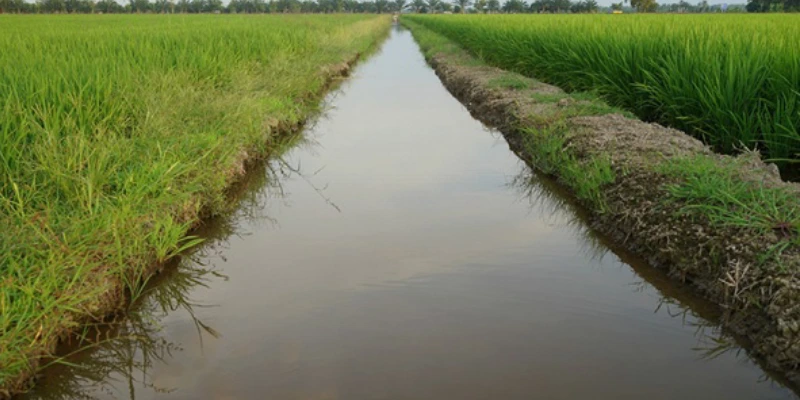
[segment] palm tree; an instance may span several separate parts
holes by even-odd
[[[460,8],[461,14],[466,13],[466,9],[471,5],[471,0],[454,0],[454,4],[459,6]]]
[[[407,5],[407,1],[405,0],[395,0],[394,3],[395,10],[400,14]]]
[[[431,13],[436,13],[437,11],[441,6],[441,1],[439,0],[427,0],[427,4],[428,12]]]
[[[419,13],[425,8],[426,4],[425,0],[412,0],[411,5],[415,13]]]
[[[166,0],[156,0],[154,10],[159,13],[167,13],[169,9],[169,5],[170,3]]]

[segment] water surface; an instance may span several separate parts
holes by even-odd
[[[500,136],[483,127],[445,90],[422,57],[409,33],[397,28],[379,53],[363,64],[340,90],[327,98],[332,109],[304,134],[307,142],[254,174],[240,211],[209,226],[209,245],[160,277],[126,323],[103,331],[101,343],[68,359],[77,366],[50,368],[30,398],[260,399],[789,399],[793,394],[770,379],[735,343],[714,325],[715,310],[625,252],[610,249],[605,241],[586,229],[577,210],[547,181],[532,174],[510,151]]]

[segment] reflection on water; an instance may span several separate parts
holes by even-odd
[[[155,363],[169,363],[173,353],[183,351],[178,343],[171,342],[163,330],[162,318],[179,310],[190,319],[196,330],[196,339],[201,350],[205,338],[218,339],[223,333],[196,316],[195,309],[215,306],[194,302],[189,295],[199,287],[208,288],[229,280],[208,260],[223,259],[228,238],[247,234],[239,227],[244,220],[250,228],[278,223],[264,212],[268,201],[283,201],[287,195],[280,181],[298,177],[307,183],[327,202],[334,204],[325,195],[324,188],[315,187],[313,182],[300,166],[293,166],[280,158],[251,173],[236,194],[240,205],[235,213],[213,220],[197,233],[207,239],[203,246],[186,255],[175,265],[170,266],[148,286],[142,297],[123,320],[85,330],[81,347],[76,343],[66,346],[61,352],[70,355],[48,369],[40,390],[30,394],[31,399],[92,399],[104,396],[115,398],[136,398],[136,391],[146,389],[153,393],[168,394],[177,389],[155,385],[150,372]],[[621,250],[613,249],[606,239],[587,228],[584,211],[559,187],[547,178],[526,167],[506,185],[549,224],[568,229],[578,241],[582,254],[594,260],[601,260],[612,251],[637,272],[630,285],[632,291],[645,292],[655,289],[660,296],[653,313],[662,313],[680,321],[681,325],[693,328],[697,343],[692,349],[699,359],[709,360],[726,355],[752,362],[735,337],[723,332],[715,322],[718,318],[713,305],[676,286],[663,275]],[[774,381],[770,374],[762,374],[758,381]],[[312,146],[305,141],[306,151]]]
[[[55,398],[72,399],[95,398],[101,391],[112,396],[115,391],[110,388],[127,388],[127,397],[134,398],[137,388],[146,387],[157,393],[168,393],[174,389],[153,384],[150,372],[155,363],[168,362],[175,352],[181,351],[180,346],[163,335],[160,321],[169,313],[180,309],[193,317],[193,309],[203,305],[195,304],[186,296],[197,286],[205,286],[225,277],[199,264],[184,262],[179,266],[166,273],[160,284],[151,286],[142,299],[123,321],[109,323],[105,325],[88,328],[81,334],[82,338],[64,346],[62,353],[71,354],[48,369],[41,386],[46,389],[32,393],[31,398],[42,399]],[[218,338],[218,332],[198,319],[193,318],[199,340],[206,334]]]
[[[739,340],[717,329],[717,310],[587,228],[583,213],[547,179],[532,173],[511,154],[502,138],[479,125],[439,84],[407,32],[396,31],[380,53],[358,69],[343,91],[328,98],[335,107],[323,120],[305,130],[303,143],[259,169],[237,188],[239,209],[198,231],[208,242],[155,279],[125,320],[87,333],[91,346],[48,370],[31,398],[121,398],[425,399],[438,398],[477,399],[673,399],[678,398],[785,399],[793,396],[750,361]]]
[[[700,360],[712,360],[726,355],[765,367],[751,358],[745,349],[746,341],[723,330],[719,324],[721,318],[718,307],[683,287],[678,286],[665,273],[650,266],[644,261],[621,248],[604,236],[589,228],[588,213],[578,205],[576,200],[548,177],[528,168],[523,168],[521,172],[515,176],[509,185],[533,209],[537,210],[554,224],[569,230],[578,241],[582,254],[593,260],[600,261],[609,253],[613,253],[636,273],[632,278],[630,285],[633,291],[643,293],[655,290],[659,297],[653,312],[667,314],[670,318],[679,320],[683,326],[693,328],[697,344],[692,349]],[[763,372],[758,382],[770,382],[780,386],[789,384],[783,378],[768,372]]]
[[[192,233],[204,239],[203,244],[187,252],[170,264],[149,282],[142,293],[125,314],[105,323],[87,327],[62,344],[58,352],[63,357],[51,361],[38,383],[38,387],[25,397],[33,399],[93,399],[105,396],[113,398],[136,398],[136,391],[145,388],[160,394],[172,393],[176,388],[160,386],[154,383],[150,372],[155,364],[169,362],[174,353],[183,351],[179,343],[172,342],[164,332],[162,320],[172,313],[180,312],[194,325],[197,343],[202,350],[204,338],[217,339],[222,335],[216,328],[196,316],[195,309],[216,307],[212,304],[202,304],[192,300],[191,293],[199,288],[206,288],[226,282],[229,278],[217,269],[215,261],[224,261],[228,241],[232,238],[241,238],[247,234],[242,225],[254,227],[275,225],[276,221],[265,212],[267,201],[279,201],[286,196],[280,182],[295,172],[277,155],[272,161],[252,168],[243,180],[232,187],[229,194],[236,207],[228,214],[210,219]],[[314,145],[298,135],[284,138],[288,145],[302,148]]]
[[[609,252],[607,245],[591,230],[587,228],[588,214],[573,199],[564,189],[539,172],[523,167],[521,172],[515,175],[507,187],[516,192],[520,199],[524,200],[529,208],[542,218],[545,223],[568,229],[578,240],[582,254],[596,261],[602,260],[603,256]]]

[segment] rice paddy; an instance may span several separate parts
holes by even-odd
[[[767,157],[784,166],[800,161],[800,62],[800,16],[788,14],[764,15],[573,15],[407,16],[412,20],[456,42],[489,64],[548,82],[570,91],[595,91],[611,104],[628,110],[647,121],[655,121],[699,137],[719,151],[734,152],[744,148],[760,150]]]
[[[0,236],[0,398],[25,389],[25,383],[53,353],[57,341],[124,308],[138,296],[157,267],[201,242],[189,233],[205,216],[223,213],[232,207],[227,190],[243,175],[248,162],[284,151],[293,141],[284,136],[318,110],[321,95],[350,64],[387,34],[391,19],[387,16],[341,14],[333,16],[287,15],[124,15],[0,16],[0,224],[5,230]],[[800,162],[800,18],[793,15],[624,15],[404,15],[451,48],[462,47],[480,60],[463,55],[476,65],[488,64],[527,76],[500,71],[485,87],[511,91],[509,96],[531,92],[523,99],[554,113],[536,116],[551,129],[552,141],[532,142],[543,155],[538,167],[561,178],[580,200],[602,215],[609,211],[604,190],[629,170],[615,170],[612,154],[585,162],[564,151],[569,117],[614,115],[615,121],[652,120],[697,136],[719,151],[730,153],[757,148],[770,160],[792,171]],[[715,229],[754,230],[778,244],[768,248],[776,258],[797,250],[798,220],[795,191],[752,190],[758,178],[743,184],[723,166],[688,159],[684,164],[662,165],[656,172],[675,179],[689,174],[696,186],[671,186],[670,195],[697,210],[697,219],[709,218]],[[535,77],[571,92],[530,90],[539,83],[527,77]],[[657,152],[638,154],[647,164],[663,155]],[[406,57],[384,61],[396,68],[414,57]],[[706,147],[680,133],[661,128],[691,141],[705,153]],[[714,186],[701,178],[726,177]],[[746,199],[731,206],[730,198]]]
[[[0,237],[0,398],[6,389],[19,388],[20,378],[34,373],[40,356],[47,355],[58,337],[80,326],[81,320],[105,317],[95,313],[121,306],[118,283],[123,282],[129,295],[136,295],[153,266],[198,243],[186,234],[203,214],[213,214],[226,210],[225,189],[242,174],[245,162],[280,150],[281,140],[276,134],[308,118],[331,77],[341,72],[345,64],[371,48],[388,31],[389,18],[361,15],[337,16],[0,16],[0,225],[5,230]]]

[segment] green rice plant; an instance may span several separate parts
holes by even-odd
[[[496,87],[514,89],[525,89],[529,88],[529,83],[526,79],[521,79],[515,74],[508,74],[494,79],[488,83],[492,87]]]
[[[735,159],[717,160],[707,157],[696,156],[671,160],[656,166],[657,170],[665,175],[680,178],[678,183],[667,186],[672,199],[679,199],[685,204],[682,210],[688,215],[701,215],[719,226],[730,226],[756,230],[763,234],[774,233],[780,239],[787,243],[800,244],[800,201],[797,197],[797,193],[786,187],[775,187],[763,182],[754,182],[744,180],[734,172],[741,168],[746,159]]]
[[[135,297],[156,262],[163,262],[200,241],[186,235],[203,213],[216,214],[229,208],[225,190],[240,177],[245,160],[262,157],[284,146],[285,141],[275,137],[277,126],[293,126],[313,113],[333,71],[373,47],[390,28],[390,18],[361,15],[316,16],[164,15],[0,16],[0,225],[4,228],[0,236],[0,396],[20,385],[22,377],[31,375],[57,338],[119,302],[120,286]]]
[[[545,128],[526,128],[525,145],[535,164],[540,170],[549,175],[558,176],[559,180],[574,191],[577,198],[586,202],[595,210],[600,213],[606,212],[608,207],[602,190],[606,186],[612,184],[616,181],[616,175],[612,167],[610,158],[606,155],[601,155],[590,157],[582,161],[569,151],[565,149],[569,136],[569,128],[562,119],[553,122]]]
[[[733,152],[743,147],[761,150],[770,158],[784,164],[800,161],[800,50],[800,16],[789,14],[770,15],[419,15],[405,17],[449,38],[489,64],[558,85],[568,91],[595,91],[611,104],[629,110],[644,120],[657,122],[683,130],[700,138],[720,151]]]

